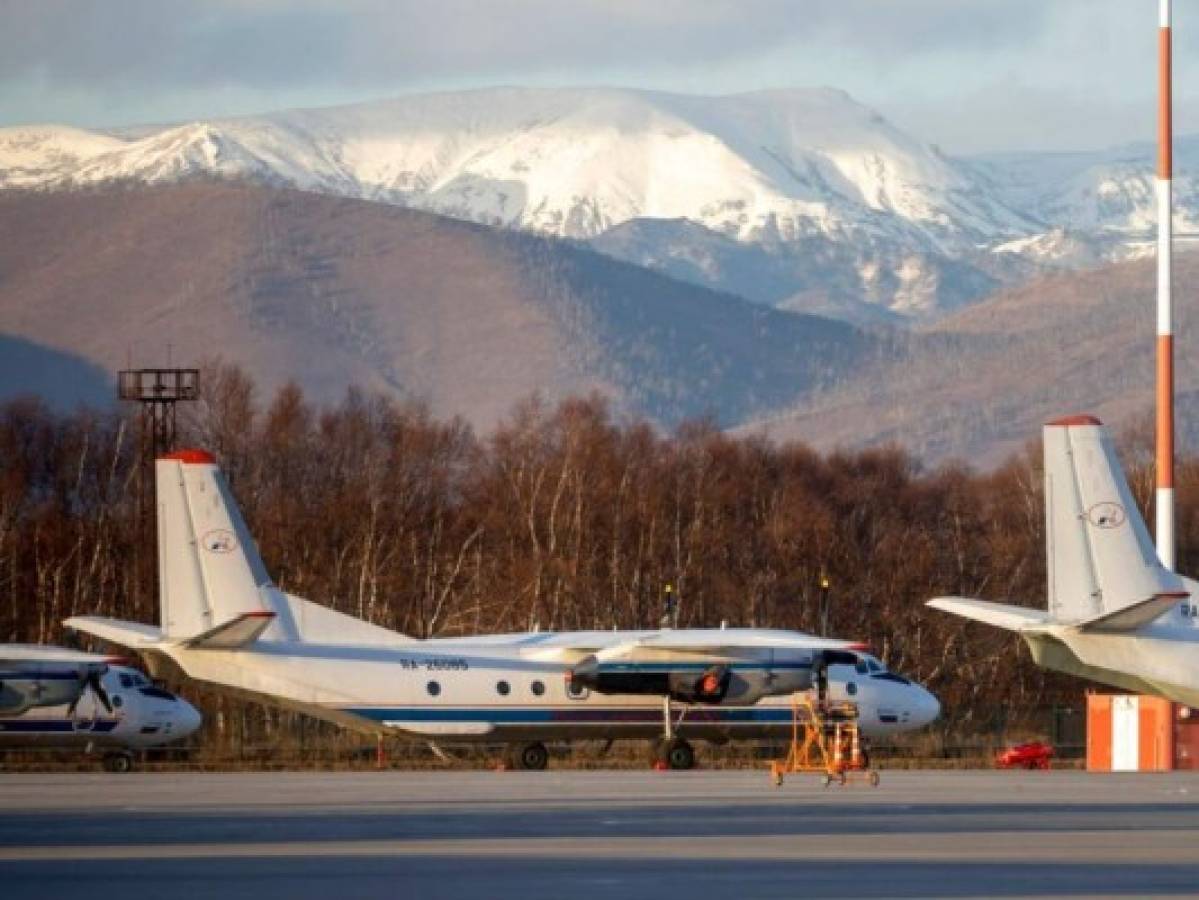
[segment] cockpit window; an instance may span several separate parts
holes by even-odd
[[[883,667],[879,663],[873,659],[869,659],[868,662],[869,671],[872,673],[883,671]]]
[[[119,678],[121,687],[128,689],[134,686],[133,680],[128,673],[120,673]]]
[[[860,658],[859,659],[855,666],[855,671],[860,674],[866,674],[869,670],[867,660]]]

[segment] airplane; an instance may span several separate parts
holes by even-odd
[[[830,697],[856,701],[867,738],[920,727],[939,715],[939,702],[920,686],[888,671],[859,644],[786,631],[738,628],[526,633],[418,640],[288,594],[273,584],[214,456],[202,450],[180,450],[156,462],[161,626],[87,616],[73,617],[64,624],[139,653],[153,672],[177,668],[193,679],[376,735],[393,731],[431,743],[509,744],[515,767],[541,770],[549,759],[545,741],[658,737],[656,759],[670,768],[690,769],[696,760],[689,740],[789,735],[793,712],[786,698],[796,691],[827,688]]]
[[[1047,602],[1045,610],[959,597],[940,597],[927,602],[931,607],[1017,633],[1027,644],[1038,666],[1135,692],[1158,695],[1193,707],[1199,704],[1199,601],[1199,583],[1164,568],[1133,498],[1111,440],[1100,420],[1086,414],[1052,420],[1043,427],[1047,577]]]
[[[57,748],[104,748],[103,766],[111,772],[128,772],[134,764],[133,750],[158,746],[190,735],[201,725],[200,713],[186,701],[151,683],[141,671],[117,664],[121,659],[50,646],[0,644],[0,749]]]

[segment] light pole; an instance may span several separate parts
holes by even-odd
[[[822,572],[820,576],[821,603],[820,606],[820,636],[824,637],[828,637],[828,620],[829,610],[830,582],[826,573]]]

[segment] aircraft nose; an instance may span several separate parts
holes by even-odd
[[[919,688],[919,694],[915,705],[914,716],[920,725],[926,725],[936,720],[940,716],[941,706],[937,698],[924,688]]]
[[[173,734],[177,737],[183,737],[191,734],[199,728],[202,722],[202,718],[200,712],[190,704],[180,699],[178,703],[182,704],[178,710],[176,729]]]

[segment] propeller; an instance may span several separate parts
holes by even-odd
[[[68,708],[68,716],[73,717],[84,690],[90,689],[99,700],[109,714],[113,713],[113,707],[107,693],[102,684],[101,678],[107,671],[107,666],[96,667],[89,666],[80,673],[80,691]]]

